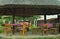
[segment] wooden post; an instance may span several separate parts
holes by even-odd
[[[47,23],[46,19],[46,15],[44,15],[44,23]]]
[[[58,19],[59,27],[59,34],[60,32],[60,15],[58,15]]]
[[[15,9],[13,7],[12,11],[13,13],[13,24],[16,22],[14,22],[15,16]],[[15,27],[13,25],[13,34],[14,34]]]

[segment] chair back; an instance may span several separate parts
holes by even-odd
[[[47,24],[43,24],[42,28],[44,29],[48,29],[48,28]]]

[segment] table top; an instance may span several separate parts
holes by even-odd
[[[20,24],[6,24],[4,25],[13,26],[23,26]]]

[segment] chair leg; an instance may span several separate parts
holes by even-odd
[[[43,29],[42,34],[43,36],[45,32],[46,36],[47,34],[48,36],[48,31],[47,30],[45,31]]]
[[[46,35],[48,35],[48,31],[46,31]]]
[[[13,32],[12,31],[14,30],[10,30],[12,36]]]
[[[53,34],[56,34],[57,32],[56,28],[55,30],[54,28],[52,31]]]
[[[3,30],[3,34],[7,35],[5,34],[7,33],[6,30]]]
[[[55,34],[59,33],[58,32],[57,28],[56,30],[55,28]]]
[[[42,35],[44,35],[44,31],[42,31]]]
[[[5,35],[8,35],[8,31],[6,29],[5,31]]]
[[[24,35],[24,31],[22,30],[20,30],[20,35]]]
[[[24,36],[25,32],[23,29],[23,34]]]

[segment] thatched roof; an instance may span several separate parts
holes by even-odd
[[[0,0],[0,15],[13,15],[24,16],[28,16],[37,15],[41,15],[48,14],[46,15],[55,14],[59,14],[60,12],[60,5],[59,7],[60,3],[58,0]]]

